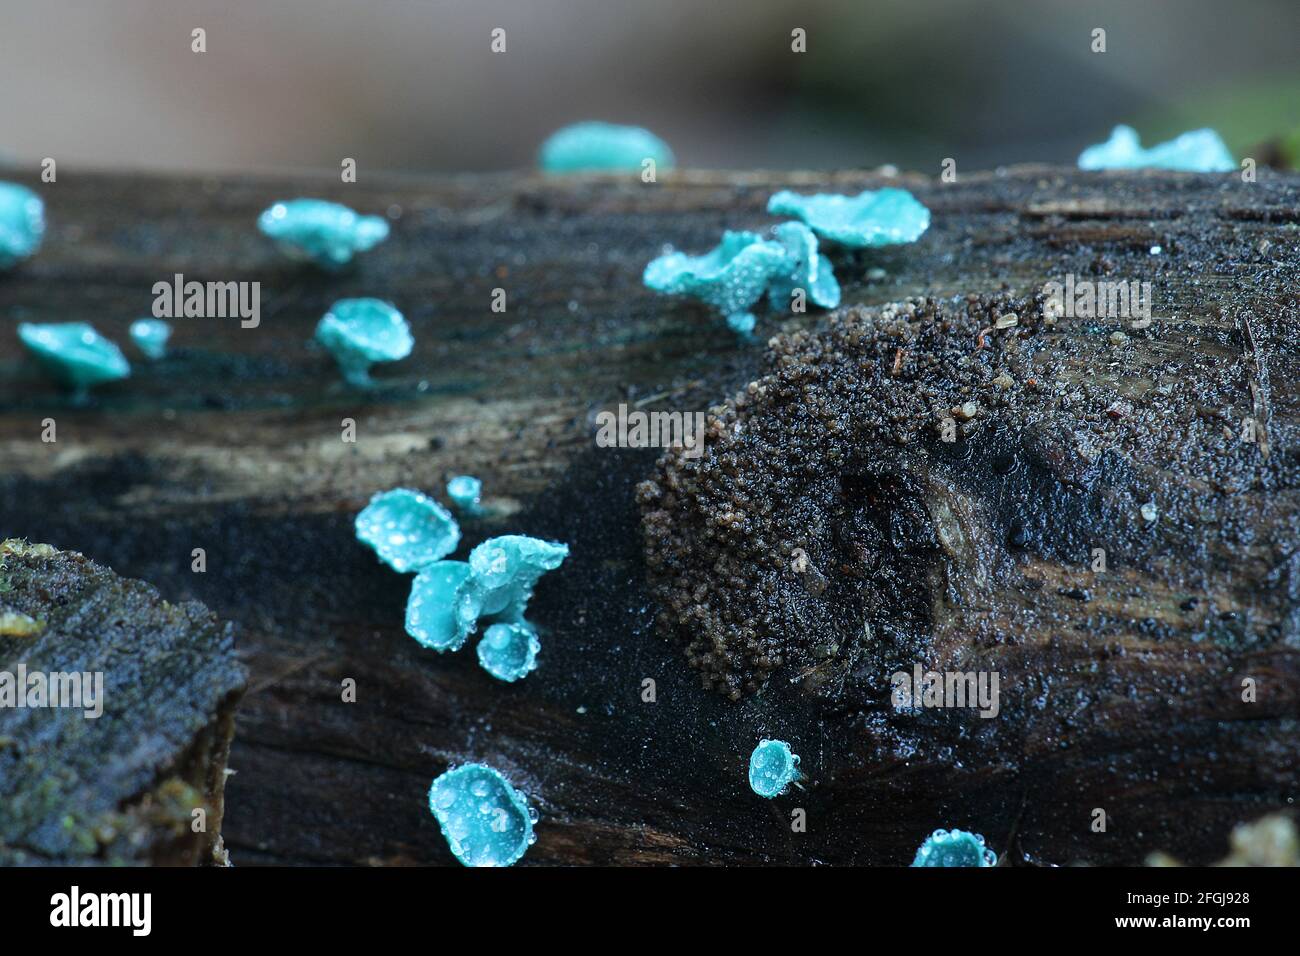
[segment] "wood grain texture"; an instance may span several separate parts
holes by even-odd
[[[51,228],[42,252],[0,282],[0,531],[74,550],[155,585],[169,601],[197,598],[237,626],[237,643],[251,673],[231,755],[224,836],[234,863],[452,863],[424,800],[431,778],[452,763],[481,759],[503,770],[541,810],[538,840],[522,863],[904,863],[935,826],[975,828],[1015,862],[1137,862],[1155,848],[1195,861],[1222,857],[1231,825],[1286,805],[1296,794],[1299,648],[1280,613],[1300,602],[1295,563],[1297,414],[1297,232],[1300,178],[1261,171],[1260,180],[1151,173],[1109,175],[1029,166],[942,183],[918,176],[680,172],[652,186],[610,178],[493,177],[214,180],[67,174],[43,191]],[[677,648],[654,633],[634,487],[651,473],[655,452],[593,448],[593,414],[620,401],[702,411],[756,374],[767,333],[815,325],[820,317],[760,318],[759,342],[741,346],[704,307],[654,296],[639,283],[642,267],[665,243],[696,252],[712,247],[723,229],[767,227],[766,199],[775,188],[845,191],[904,184],[933,211],[933,227],[914,247],[832,255],[849,305],[1007,290],[1023,295],[1064,274],[1153,278],[1159,329],[1135,344],[1139,355],[1196,369],[1214,356],[1243,369],[1239,403],[1211,413],[1264,419],[1280,481],[1239,502],[1255,518],[1266,506],[1278,530],[1274,574],[1242,578],[1242,603],[1269,588],[1274,640],[1224,654],[1215,667],[1250,667],[1291,688],[1250,712],[1222,703],[1227,675],[1210,687],[1170,678],[1168,708],[1147,697],[1100,707],[1081,723],[1077,757],[1050,760],[1051,743],[1021,739],[1032,722],[1008,728],[1016,753],[967,762],[958,725],[935,726],[932,747],[910,758],[885,726],[825,710],[787,687],[735,704],[702,690]],[[515,686],[492,681],[467,650],[447,657],[421,650],[401,629],[408,579],[388,571],[352,539],[351,519],[374,491],[402,484],[440,494],[447,476],[478,474],[491,515],[463,522],[466,548],[493,534],[523,532],[568,541],[573,557],[541,582],[531,615],[544,630],[540,670]],[[16,348],[16,322],[85,320],[122,343],[130,320],[149,313],[153,284],[178,272],[193,280],[261,282],[262,325],[243,330],[236,319],[177,319],[172,355],[74,408]],[[393,237],[344,273],[329,276],[285,262],[254,228],[257,213],[272,200],[316,194],[392,217]],[[350,391],[310,335],[331,300],[353,294],[389,298],[409,317],[417,343],[409,360],[377,369],[378,389]],[[1028,636],[1030,616],[1080,603],[1059,591],[1088,587],[1095,608],[1121,619],[1140,613],[1118,582],[1093,581],[1069,561],[1038,561],[1042,590],[1019,593],[1024,610],[988,626]],[[779,802],[758,801],[744,782],[748,752],[764,733],[798,741],[809,788]],[[1065,629],[1052,645],[1031,641],[1019,668],[1054,667],[1073,640]],[[1133,370],[1084,365],[1122,391]],[[1088,831],[1092,807],[1112,810],[1107,834]],[[790,832],[791,807],[808,809],[808,833]],[[341,419],[357,420],[357,444],[340,442]],[[44,417],[58,421],[58,443],[39,441]],[[340,681],[357,680],[358,702],[341,703]],[[207,573],[190,572],[194,547],[207,550]],[[491,312],[492,289],[506,289],[508,311]],[[645,677],[657,681],[657,703],[640,700]]]

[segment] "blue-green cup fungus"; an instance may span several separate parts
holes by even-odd
[[[416,490],[400,488],[375,494],[355,519],[356,538],[372,548],[385,563],[399,573],[417,571],[442,559],[455,550],[460,540],[459,527],[452,515],[439,503]]]
[[[455,858],[466,866],[481,867],[509,866],[518,861],[535,841],[534,826],[539,816],[528,804],[526,795],[513,787],[501,773],[486,764],[472,763],[450,769],[434,780],[429,792],[429,805]]]
[[[389,236],[389,225],[383,217],[362,215],[343,205],[318,199],[301,198],[275,203],[259,215],[258,226],[261,232],[273,240],[281,250],[294,259],[309,260],[326,269],[336,269],[348,264],[356,253],[368,251]]]
[[[514,682],[524,677],[537,667],[536,659],[541,647],[536,633],[531,625],[522,623],[497,623],[489,626],[477,646],[477,654],[480,665],[492,676],[505,682]]]
[[[1117,125],[1108,141],[1085,148],[1078,158],[1078,168],[1085,170],[1157,168],[1175,171],[1200,172],[1222,172],[1236,170],[1237,163],[1223,141],[1214,130],[1205,128],[1183,133],[1174,139],[1147,149],[1142,148],[1136,130],[1126,125]]]
[[[470,516],[482,514],[482,509],[480,501],[482,483],[480,479],[469,475],[458,475],[453,477],[447,482],[446,489],[447,494],[456,508],[464,514]]]
[[[537,582],[544,573],[558,567],[570,553],[567,545],[543,540],[524,535],[505,535],[488,539],[470,551],[469,562],[472,572],[461,601],[461,611],[472,606],[476,617],[485,617],[495,621],[520,622]]]
[[[488,539],[472,550],[468,562],[442,561],[424,568],[414,581],[407,605],[406,630],[423,646],[440,651],[453,651],[461,648],[483,618],[489,623],[526,624],[524,613],[535,586],[542,574],[559,566],[568,555],[567,545],[519,535],[508,535]]]
[[[375,363],[401,360],[411,354],[414,340],[404,316],[390,304],[374,297],[337,300],[318,323],[314,338],[333,355],[348,383],[362,388],[371,384],[369,369]]]
[[[911,866],[916,867],[992,867],[997,863],[996,854],[986,846],[983,836],[958,829],[948,830],[938,829],[926,839],[917,852]]]
[[[405,629],[421,646],[440,652],[460,650],[470,631],[460,627],[455,613],[460,589],[471,574],[469,563],[462,561],[447,560],[435,562],[422,568],[412,584],[405,615]]]
[[[792,752],[788,743],[778,740],[762,739],[752,752],[749,764],[748,779],[752,790],[761,797],[770,799],[784,794],[791,784],[799,778],[799,757]]]
[[[167,344],[172,333],[172,328],[169,323],[158,319],[139,319],[132,322],[129,328],[129,336],[138,350],[151,360],[159,360],[165,357]]]
[[[100,334],[90,324],[75,322],[42,324],[20,323],[17,330],[21,343],[55,379],[72,389],[77,398],[85,398],[89,387],[128,377],[131,371],[129,363],[117,345]]]
[[[786,254],[785,268],[772,278],[768,291],[770,304],[777,310],[790,310],[796,289],[802,289],[810,302],[821,308],[832,309],[839,307],[841,299],[841,289],[828,258],[820,253],[817,236],[808,226],[797,222],[786,222],[775,227],[773,232],[777,241],[784,247]]]
[[[641,171],[646,160],[652,160],[658,172],[673,168],[675,161],[672,151],[663,140],[643,128],[592,121],[571,124],[555,132],[542,145],[539,155],[539,166],[545,172],[558,173]]]
[[[27,188],[14,183],[0,182],[0,270],[11,268],[18,262],[31,256],[39,248],[45,231],[44,204],[37,194]]]
[[[769,198],[767,210],[771,214],[792,216],[800,220],[822,238],[850,248],[868,248],[916,241],[930,226],[930,211],[909,192],[899,188],[890,187],[877,190],[866,190],[855,196],[828,194],[801,195],[787,190],[779,191]]]
[[[768,289],[769,285],[787,266],[787,249],[779,242],[765,240],[756,233],[745,231],[726,231],[719,245],[705,254],[691,256],[672,250],[648,263],[643,274],[644,285],[656,292],[693,297],[720,310],[733,328],[748,324],[752,329],[752,320],[733,316],[746,316]]]

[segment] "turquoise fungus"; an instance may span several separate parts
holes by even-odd
[[[490,623],[521,624],[535,631],[524,619],[524,612],[537,582],[542,574],[559,566],[568,555],[568,546],[521,535],[507,535],[488,539],[471,551],[468,562],[442,561],[424,568],[414,581],[407,605],[406,628],[409,634],[425,647],[440,651],[459,650],[482,618]]]
[[[129,326],[129,336],[137,349],[149,359],[157,360],[165,357],[167,344],[172,332],[171,324],[158,319],[138,319]]]
[[[671,250],[650,262],[644,270],[643,279],[646,286],[657,292],[693,297],[720,310],[733,330],[744,334],[752,330],[755,320],[749,309],[762,298],[771,283],[790,268],[786,248],[780,242],[765,240],[756,233],[744,231],[726,231],[719,245],[706,254],[691,256]]]
[[[450,769],[434,779],[429,792],[429,808],[439,825],[453,855],[464,865],[478,867],[510,866],[520,859],[535,840],[534,827],[539,815],[529,805],[525,794],[514,788],[500,772],[485,764],[471,763]]]
[[[762,739],[752,752],[748,772],[749,784],[754,792],[764,798],[774,798],[786,792],[789,786],[800,777],[798,769],[800,758],[792,752],[789,744],[779,740]]]
[[[356,538],[372,548],[386,564],[400,573],[419,570],[445,557],[455,549],[460,539],[459,527],[450,513],[436,501],[418,491],[401,488],[374,494],[367,506],[355,517]]]
[[[495,621],[522,622],[524,612],[537,582],[544,573],[558,567],[569,554],[568,546],[523,535],[505,535],[488,539],[473,549],[468,556],[472,574],[461,596],[457,611],[463,618],[472,612],[474,618],[485,617]]]
[[[522,678],[536,668],[536,658],[540,648],[540,643],[532,626],[526,623],[497,623],[489,626],[477,647],[477,656],[482,667],[495,678],[507,682],[513,682]]]
[[[458,590],[471,574],[469,563],[462,561],[444,560],[423,567],[413,582],[406,609],[405,630],[422,646],[439,652],[459,650],[463,645],[470,631],[458,628],[455,613]]]
[[[787,190],[778,192],[770,197],[767,208],[769,213],[792,216],[802,221],[822,238],[852,248],[864,248],[913,242],[919,238],[930,225],[930,211],[906,190],[890,187],[874,191],[866,190],[855,196],[829,194],[801,195]]]
[[[591,121],[577,123],[563,128],[551,135],[540,148],[539,163],[541,170],[552,173],[569,173],[587,171],[641,171],[646,160],[652,160],[658,170],[671,170],[675,161],[671,149],[658,137],[643,128]]]
[[[796,291],[802,289],[811,301],[820,308],[833,309],[840,305],[841,291],[828,258],[819,252],[817,235],[807,226],[797,222],[786,222],[775,227],[773,233],[786,250],[785,269],[774,277],[768,289],[770,303],[774,309],[789,309]]]
[[[916,867],[990,867],[996,865],[996,854],[986,846],[983,836],[957,829],[950,830],[938,829],[927,838],[918,850],[911,866]]]
[[[17,330],[21,342],[53,377],[71,388],[78,399],[84,399],[90,386],[125,378],[130,375],[130,365],[116,344],[101,335],[86,322],[42,324],[20,323]]]
[[[314,338],[333,355],[348,383],[361,388],[370,384],[369,368],[372,364],[403,359],[411,353],[414,341],[404,316],[389,303],[371,297],[337,300],[318,323]]]
[[[471,516],[481,514],[482,510],[480,499],[482,484],[481,479],[468,475],[458,475],[453,477],[447,482],[446,489],[447,494],[454,504],[463,514]]]
[[[1085,170],[1154,168],[1178,171],[1199,172],[1219,172],[1236,170],[1237,164],[1221,138],[1214,130],[1205,128],[1183,133],[1174,139],[1147,149],[1141,147],[1137,132],[1132,127],[1120,125],[1115,127],[1108,141],[1088,147],[1078,157],[1078,167]]]
[[[45,230],[44,207],[42,200],[31,190],[13,183],[0,182],[0,269],[8,269],[21,260],[30,256],[39,248]]]
[[[325,268],[337,268],[349,263],[355,253],[369,250],[387,238],[389,231],[387,220],[377,216],[364,216],[343,205],[317,199],[302,198],[275,203],[260,215],[257,226],[287,254],[296,259],[308,259]]]
[[[840,288],[828,259],[818,251],[818,238],[808,226],[791,222],[774,227],[771,240],[750,231],[726,231],[719,245],[705,254],[693,257],[670,249],[647,265],[642,278],[646,286],[660,293],[691,296],[720,310],[731,328],[743,337],[751,334],[757,320],[751,309],[766,294],[773,309],[788,310],[794,306],[797,290],[816,306],[833,309],[840,303]]]

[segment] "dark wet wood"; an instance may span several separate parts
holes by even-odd
[[[777,692],[737,705],[710,695],[650,625],[633,486],[650,472],[652,453],[592,448],[592,415],[620,401],[703,409],[752,375],[762,343],[741,346],[705,308],[655,297],[640,285],[641,268],[666,243],[703,251],[727,228],[764,228],[766,197],[776,188],[850,190],[901,183],[933,209],[934,227],[915,247],[834,256],[849,304],[999,290],[1032,291],[1061,273],[1097,274],[1161,245],[1157,312],[1180,332],[1142,347],[1156,352],[1249,349],[1260,363],[1242,403],[1258,404],[1275,457],[1296,454],[1295,309],[1294,224],[1300,215],[1300,179],[1261,172],[1260,181],[1158,174],[1108,176],[1037,167],[964,177],[955,185],[917,176],[683,173],[651,186],[620,179],[548,180],[531,176],[216,181],[67,174],[43,189],[51,228],[42,252],[0,282],[0,530],[71,549],[156,585],[169,600],[197,598],[237,626],[238,646],[252,673],[232,748],[225,835],[234,863],[451,863],[424,802],[430,779],[452,763],[478,759],[499,767],[535,800],[543,819],[525,863],[906,862],[921,837],[940,824],[981,829],[996,848],[1037,861],[1137,862],[1158,847],[1190,860],[1221,857],[1230,825],[1283,805],[1296,786],[1295,752],[1279,731],[1297,726],[1297,646],[1284,640],[1250,652],[1250,665],[1292,688],[1253,712],[1213,704],[1196,681],[1126,748],[1124,720],[1157,718],[1148,706],[1095,715],[1077,759],[973,767],[889,757],[869,725],[832,722]],[[544,629],[541,669],[517,686],[497,684],[475,665],[472,646],[452,657],[422,651],[401,630],[407,584],[351,539],[351,518],[374,491],[403,484],[436,493],[457,472],[483,477],[490,516],[464,522],[466,546],[494,533],[523,532],[568,540],[574,557],[540,585],[532,614]],[[16,349],[16,322],[85,320],[122,343],[130,320],[150,312],[154,282],[185,279],[261,282],[262,325],[244,330],[236,319],[178,319],[172,356],[98,392],[89,407],[73,407]],[[313,194],[393,217],[393,237],[349,271],[329,276],[285,262],[253,228],[257,213],[274,199]],[[354,294],[389,298],[409,316],[417,341],[411,359],[376,370],[379,387],[367,394],[345,388],[326,355],[309,344],[315,322],[333,299]],[[770,804],[745,787],[744,764],[757,736],[783,732],[801,740],[810,789]],[[1066,608],[1076,571],[1055,564],[1033,570],[1051,586],[1024,599]],[[1100,582],[1091,591],[1116,617],[1136,612]],[[1260,251],[1217,273],[1215,247]],[[1099,798],[1112,813],[1107,836],[1086,829]],[[1242,345],[1241,311],[1255,315],[1254,346]],[[808,809],[808,833],[790,832],[792,807]],[[44,418],[57,420],[58,443],[40,442]],[[190,571],[194,547],[207,550],[207,572]],[[339,440],[344,418],[357,421],[357,443]],[[358,701],[342,703],[340,683],[355,678]],[[798,325],[761,317],[759,334]],[[1206,739],[1234,741],[1240,749],[1207,752]],[[642,702],[643,679],[656,681],[657,702]],[[490,310],[495,288],[506,290],[506,312]],[[855,749],[873,760],[842,769]],[[1153,736],[1171,741],[1154,764]],[[1296,587],[1300,569],[1273,586]]]

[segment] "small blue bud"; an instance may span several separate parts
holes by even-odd
[[[129,326],[129,336],[139,351],[151,360],[158,360],[165,357],[167,344],[172,332],[172,327],[167,322],[156,319],[138,319]]]
[[[800,758],[792,752],[788,743],[778,740],[762,739],[752,753],[749,765],[749,782],[752,790],[762,798],[774,798],[786,792],[789,786],[800,777],[798,769]]]

